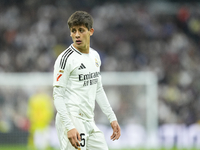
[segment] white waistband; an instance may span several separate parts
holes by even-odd
[[[71,115],[82,119],[85,120],[91,121],[94,120],[94,117],[91,117],[86,114],[79,109],[80,108],[74,109],[72,109],[68,108],[68,112],[70,116]]]

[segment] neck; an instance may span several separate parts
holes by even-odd
[[[88,54],[89,52],[89,48],[90,46],[89,45],[84,47],[76,47],[74,43],[73,45],[76,49],[82,53],[84,53]]]

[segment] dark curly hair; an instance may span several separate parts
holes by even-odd
[[[84,25],[89,31],[93,26],[93,20],[92,16],[88,13],[84,11],[77,11],[71,15],[68,20],[68,26],[70,30],[73,26],[75,26]]]

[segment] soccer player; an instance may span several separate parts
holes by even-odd
[[[48,149],[50,146],[48,135],[50,124],[52,122],[54,111],[51,97],[47,94],[44,92],[40,91],[30,97],[28,104],[28,110],[27,114],[29,118],[30,124],[28,142],[28,149],[32,150],[41,149]]]
[[[113,132],[111,136],[111,140],[118,140],[121,134],[121,130],[116,117],[109,103],[106,95],[102,86],[100,71],[101,60],[98,53],[90,47],[90,38],[93,34],[94,30],[92,26],[93,26],[93,19],[89,13],[82,11],[77,11],[71,15],[68,20],[68,26],[70,30],[70,35],[73,41],[73,43],[64,51],[60,54],[55,62],[54,69],[54,74],[53,91],[54,101],[55,107],[57,111],[56,120],[56,128],[58,133],[60,144],[61,150],[72,150],[76,149],[87,150],[109,150],[107,145],[103,134],[98,128],[95,124],[94,117],[95,99],[102,110],[108,118],[110,122]]]

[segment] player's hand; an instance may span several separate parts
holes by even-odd
[[[80,144],[79,141],[81,141],[81,138],[79,133],[76,128],[72,128],[74,129],[69,130],[67,133],[68,138],[72,146],[76,148],[77,150],[79,146],[80,148]]]
[[[112,141],[117,140],[118,140],[121,135],[121,130],[119,125],[117,121],[112,121],[111,124],[111,126],[113,130],[113,134],[111,136],[111,140],[114,140]]]

